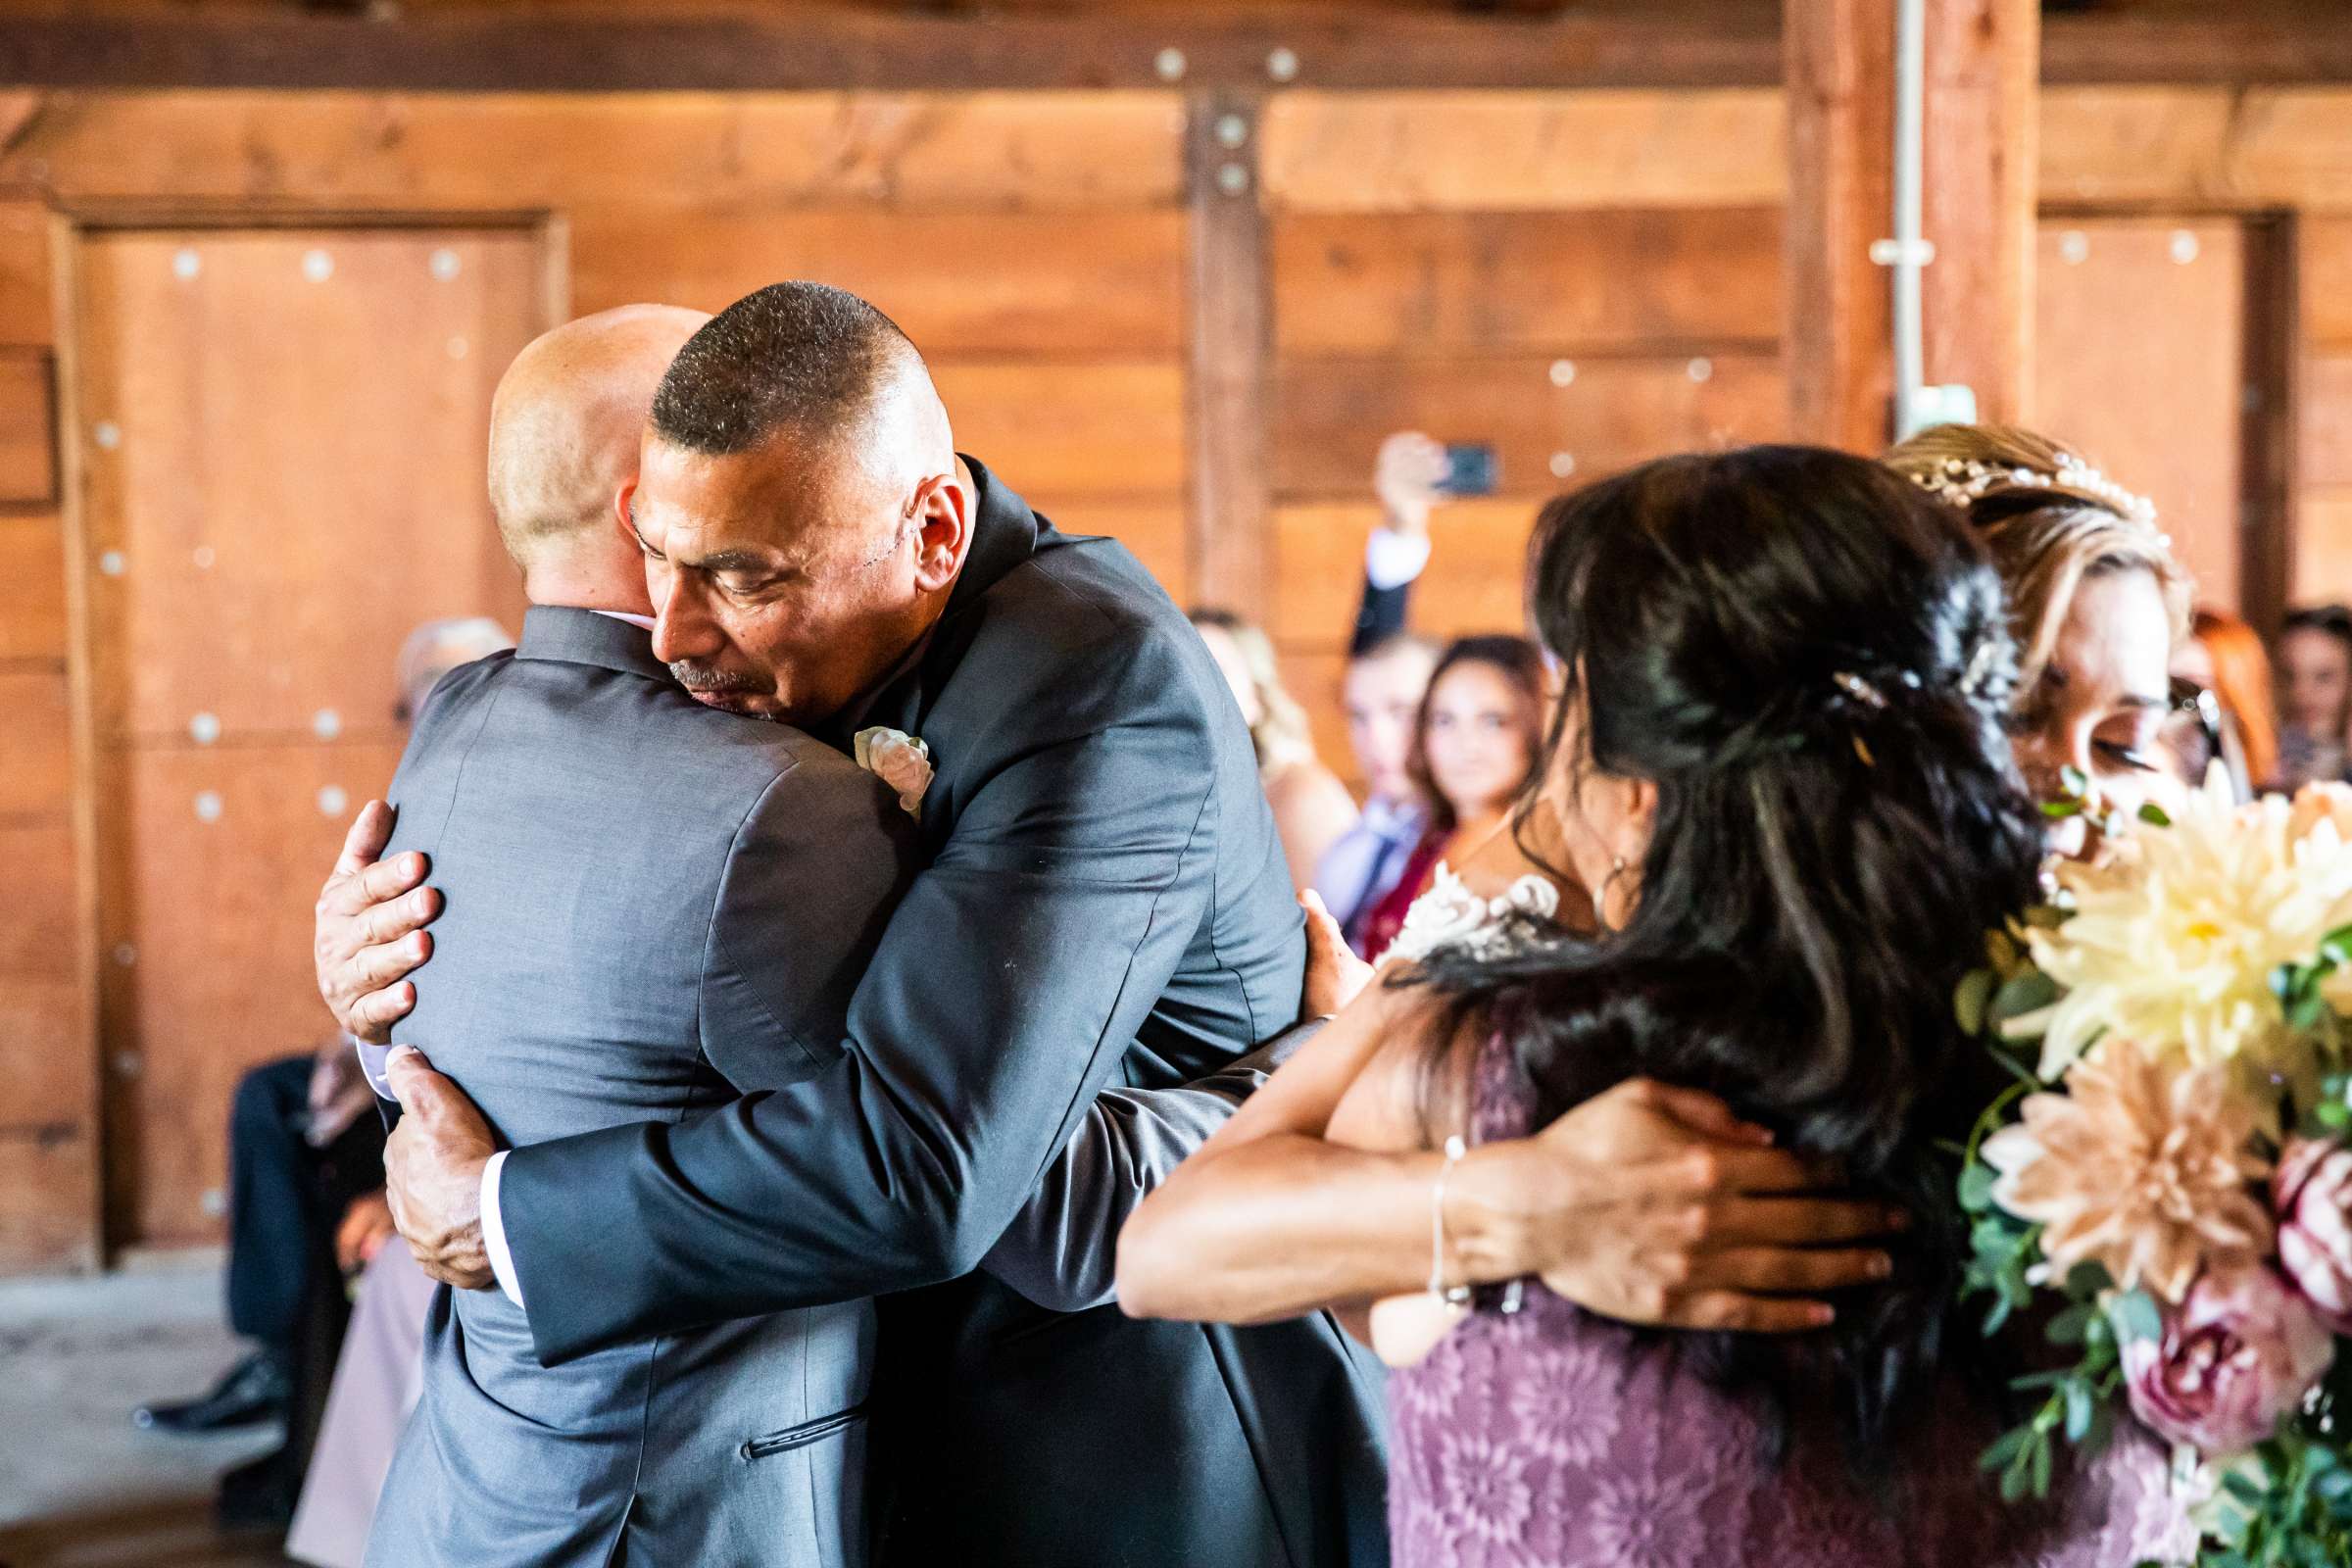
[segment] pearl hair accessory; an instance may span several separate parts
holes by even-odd
[[[2153,528],[2158,514],[2152,502],[2116,484],[2097,468],[2072,454],[2061,454],[2055,471],[2048,474],[2026,466],[2002,467],[1951,457],[1925,474],[1911,474],[1914,483],[1951,505],[1964,508],[1998,488],[2068,489],[2098,497],[2131,521]]]

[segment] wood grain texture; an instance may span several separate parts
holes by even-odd
[[[0,505],[48,508],[56,500],[57,470],[52,361],[47,350],[36,348],[0,349]]]
[[[2036,425],[2080,448],[2118,482],[2154,500],[2177,554],[2197,582],[2199,601],[2234,611],[2240,605],[2243,578],[2241,393],[2245,363],[2245,254],[2241,226],[2228,219],[2184,221],[2148,218],[2046,221],[2041,228],[2038,310],[2041,350],[2034,391]]]
[[[1066,214],[740,210],[680,212],[641,201],[570,208],[573,308],[581,314],[643,300],[715,311],[756,288],[784,278],[815,277],[861,295],[894,318],[928,356],[1175,356],[1183,349],[1185,217],[1174,209],[1101,212],[1074,223]]]
[[[314,725],[385,736],[393,724],[392,663],[401,640],[417,620],[483,610],[512,593],[513,571],[496,546],[483,486],[489,394],[501,370],[539,323],[537,240],[523,230],[119,231],[94,235],[82,248],[82,445],[90,549],[122,552],[125,570],[93,578],[98,734],[184,741],[199,714],[210,715],[223,744],[313,733]],[[232,334],[238,354],[215,352]]]
[[[90,93],[19,94],[22,122],[0,156],[0,178],[33,183],[70,202],[166,198],[178,203],[240,201],[312,208],[502,212],[613,201],[722,211],[833,203],[1045,210],[1173,205],[1180,195],[1179,101],[1165,93],[767,94],[281,94],[246,91]]]
[[[1770,343],[1781,332],[1780,216],[1772,207],[1552,213],[1287,214],[1273,227],[1273,279],[1277,348],[1287,354],[1376,352],[1417,358],[1472,354],[1614,352],[1737,341]]]
[[[0,818],[65,818],[73,786],[70,711],[66,674],[62,668],[0,667],[0,723],[5,725],[6,745],[0,745]]]
[[[59,519],[50,513],[0,514],[0,664],[18,662],[41,662],[62,668],[67,650],[64,545]]]
[[[2234,89],[2218,86],[2131,85],[2043,89],[2038,192],[2042,203],[2179,207],[2187,209],[2352,211],[2352,93],[2338,87]]]
[[[1886,270],[1870,261],[1870,244],[1886,232],[1890,196],[1893,69],[1892,8],[1870,0],[1789,0],[1784,26],[1785,77],[1788,83],[1789,175],[1784,252],[1786,321],[1782,339],[1788,370],[1789,427],[1795,438],[1857,452],[1876,452],[1890,436],[1894,386],[1889,290]]]
[[[2301,482],[2316,489],[2352,485],[2352,352],[2321,351],[2306,354],[2301,390],[2301,426],[2299,475]]]
[[[1283,498],[1361,497],[1368,487],[1378,443],[1393,430],[1420,429],[1448,442],[1489,442],[1496,448],[1504,494],[1536,497],[1665,453],[1774,438],[1786,427],[1785,389],[1775,359],[1751,351],[1706,356],[1592,358],[1573,361],[1569,385],[1554,384],[1560,362],[1538,359],[1457,360],[1415,366],[1408,375],[1387,360],[1295,359],[1278,365],[1274,459],[1276,492]],[[1554,459],[1571,460],[1568,473],[1554,472]]]
[[[1433,561],[1410,600],[1413,629],[1440,638],[1493,631],[1518,632],[1525,627],[1526,548],[1539,504],[1534,500],[1511,498],[1454,502],[1440,507],[1432,516]],[[1274,514],[1280,590],[1268,629],[1286,653],[1343,653],[1351,633],[1358,603],[1366,540],[1380,518],[1377,506],[1366,501],[1287,505]]]
[[[562,93],[617,89],[906,88],[1148,86],[1162,80],[1161,50],[1177,50],[1187,81],[1214,89],[1264,85],[1273,50],[1290,49],[1297,78],[1329,86],[1771,85],[1777,64],[1770,12],[1735,7],[1490,17],[1381,15],[1377,20],[1287,7],[1269,15],[1203,15],[1164,5],[1143,15],[963,17],[824,6],[693,9],[633,17],[609,6],[586,18],[520,6],[356,16],[151,7],[131,17],[50,13],[0,28],[0,79],[56,85],[416,88],[477,93],[526,83]]]
[[[2352,487],[2308,491],[2300,505],[2297,522],[2290,602],[2295,606],[2352,602]]]
[[[1180,492],[1186,481],[1185,373],[1173,361],[1102,361],[1062,365],[1011,362],[933,363],[934,378],[948,409],[959,448],[980,458],[1018,491],[1070,496],[1119,496]]]
[[[127,945],[136,961],[106,964],[108,1058],[122,1068],[108,1075],[110,1238],[163,1244],[218,1240],[220,1221],[206,1212],[205,1194],[225,1185],[225,1112],[238,1075],[263,1060],[312,1047],[334,1027],[318,997],[309,955],[313,905],[324,866],[331,865],[349,814],[323,812],[318,795],[331,787],[358,803],[387,786],[399,755],[398,744],[301,744],[235,749],[137,748],[122,755],[122,793],[117,807],[118,851],[129,847],[128,897],[109,909],[104,946]],[[188,888],[205,889],[206,920],[185,917]],[[207,793],[218,801],[218,815],[207,822],[193,804]]]
[[[1773,205],[1788,186],[1781,95],[1773,90],[1665,91],[1619,90],[1575,92],[1285,93],[1267,106],[1264,136],[1265,186],[1269,207],[1279,212],[1410,212]]]
[[[315,1041],[326,1024],[308,970],[309,907],[353,806],[384,787],[399,751],[392,664],[400,642],[421,618],[506,610],[514,576],[494,542],[482,481],[490,391],[507,360],[544,321],[539,238],[523,228],[332,228],[94,230],[76,248],[82,522],[91,552],[120,551],[124,569],[90,578],[89,653],[97,738],[97,936],[106,959],[100,1001],[108,1112],[107,1214],[114,1242],[178,1243],[218,1237],[204,1197],[222,1183],[222,1117],[236,1075],[247,1065]],[[204,889],[205,919],[188,918],[185,889]]]
[[[45,205],[35,200],[0,200],[0,347],[47,347],[53,342],[55,333],[51,280],[51,216]]]
[[[1966,385],[1974,390],[1981,419],[2014,422],[2028,417],[2034,365],[2037,115],[2036,66],[2040,35],[2040,0],[1930,0],[1926,7],[1923,228],[1936,255],[1922,276],[1925,383]]]
[[[2306,218],[2297,224],[2298,302],[2302,341],[2317,348],[2352,350],[2352,218]]]
[[[1273,587],[1272,552],[1266,525],[1271,496],[1268,451],[1271,286],[1267,217],[1261,203],[1263,116],[1256,94],[1206,93],[1192,98],[1186,140],[1191,227],[1188,302],[1187,407],[1193,579],[1202,602],[1252,619],[1262,616]]]

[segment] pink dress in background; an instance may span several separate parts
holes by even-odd
[[[2140,1429],[2124,1425],[2105,1452],[2082,1466],[2057,1505],[2032,1518],[2003,1504],[1975,1461],[1996,1433],[1994,1420],[1955,1389],[1936,1429],[1912,1447],[1933,1459],[1899,1466],[1891,1507],[1861,1493],[1834,1442],[1794,1440],[1777,1467],[1758,1454],[1758,1421],[1751,1404],[1679,1367],[1673,1341],[1593,1316],[1530,1280],[1514,1313],[1501,1310],[1505,1293],[1491,1290],[1425,1360],[1391,1376],[1391,1522],[1394,1568],[2128,1568],[2146,1559],[2180,1563],[2193,1555],[2194,1533],[2170,1489],[2166,1451]],[[1482,1053],[1473,1103],[1473,1135],[1480,1142],[1531,1132],[1535,1097],[1499,1039]]]

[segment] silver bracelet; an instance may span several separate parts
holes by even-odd
[[[1468,1285],[1446,1285],[1446,1278],[1444,1201],[1447,1182],[1455,1166],[1466,1154],[1466,1141],[1458,1134],[1447,1138],[1443,1147],[1445,1160],[1432,1190],[1432,1266],[1428,1286],[1429,1292],[1447,1303],[1457,1305],[1467,1303],[1473,1293]]]

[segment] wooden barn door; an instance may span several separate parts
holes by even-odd
[[[311,905],[353,808],[387,783],[403,743],[395,717],[394,657],[409,629],[426,618],[487,612],[515,629],[521,601],[484,502],[485,425],[496,377],[546,318],[541,241],[528,229],[323,228],[86,230],[76,247],[73,403],[79,482],[96,802],[109,1237],[114,1244],[189,1244],[218,1238],[226,1175],[224,1124],[235,1080],[252,1064],[313,1047],[332,1027],[311,981]]]
[[[2199,602],[2234,612],[2249,598],[2247,518],[2266,515],[2265,508],[2247,506],[2249,467],[2244,451],[2249,356],[2248,235],[2236,219],[2157,217],[2043,218],[2039,231],[2034,424],[2055,437],[2080,447],[2116,481],[2154,500],[2162,527],[2197,582]]]

